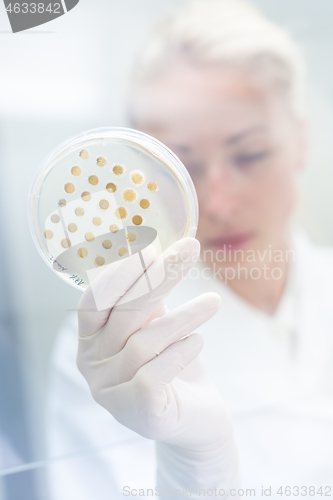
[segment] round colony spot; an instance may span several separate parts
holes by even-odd
[[[69,194],[73,193],[75,190],[75,186],[71,183],[66,183],[64,187],[65,191]]]
[[[141,225],[143,220],[141,216],[140,215],[136,215],[134,216],[133,216],[132,220],[133,224],[137,225]]]
[[[109,207],[109,202],[107,200],[103,199],[99,202],[99,204],[100,208],[104,210],[108,209]]]
[[[53,214],[51,217],[51,221],[54,223],[58,223],[60,220],[60,218],[58,214]]]
[[[139,204],[142,209],[146,209],[149,208],[150,204],[150,202],[146,199],[142,199]]]
[[[119,165],[115,165],[112,170],[113,170],[113,173],[118,176],[122,175],[124,173],[124,169],[123,167]]]
[[[105,264],[105,259],[101,256],[97,256],[95,260],[96,265],[101,266]]]
[[[81,174],[81,170],[80,167],[76,166],[74,166],[73,168],[72,166],[71,173],[71,174],[75,176],[79,176]]]
[[[154,181],[150,182],[149,182],[147,186],[150,191],[155,191],[157,190],[157,186],[156,182],[152,182]]]
[[[115,184],[113,183],[109,183],[106,185],[106,189],[108,192],[112,192],[112,193],[116,191],[117,188]]]
[[[97,217],[94,217],[93,220],[93,224],[96,226],[98,226],[102,224],[102,222],[101,218]]]
[[[119,229],[119,227],[115,224],[111,224],[109,228],[110,232],[115,233],[117,233]]]
[[[61,241],[61,246],[62,244],[63,248],[70,248],[71,246],[71,241],[68,239],[66,238]]]
[[[123,192],[123,197],[124,201],[131,203],[136,199],[136,194],[133,190],[129,189],[128,189]]]
[[[134,184],[139,185],[143,183],[144,178],[142,173],[137,171],[132,171],[130,175],[131,180]]]
[[[87,249],[83,247],[82,247],[78,249],[78,253],[79,257],[83,258],[87,257],[88,253]]]
[[[102,157],[99,157],[97,160],[97,165],[101,167],[104,167],[106,164],[106,159]]]
[[[91,232],[87,232],[85,235],[85,239],[89,242],[90,242],[94,241],[95,237],[93,233]]]
[[[112,242],[109,240],[104,240],[102,244],[103,248],[106,249],[110,249],[112,246]]]
[[[127,212],[125,208],[124,207],[120,207],[118,208],[117,208],[115,212],[115,216],[119,219],[122,219],[126,218],[127,214]]]
[[[127,236],[127,240],[130,242],[132,242],[136,240],[136,235],[133,233],[128,233]]]
[[[91,197],[91,194],[88,192],[86,191],[82,193],[81,196],[82,200],[88,202],[86,201],[90,201]]]
[[[98,177],[96,175],[93,175],[89,176],[88,180],[91,185],[97,185],[99,181]]]
[[[52,239],[53,237],[53,232],[50,230],[46,230],[44,233],[44,237],[47,239]]]
[[[119,249],[118,252],[119,256],[121,256],[121,257],[127,253],[128,253],[128,249],[124,247],[123,247]]]
[[[86,150],[82,150],[79,154],[79,155],[81,158],[81,159],[85,160],[89,158],[89,152]]]
[[[66,206],[66,200],[64,199],[60,199],[58,203],[59,208],[60,207],[62,207]]]
[[[73,233],[77,231],[77,225],[74,223],[70,223],[68,226],[68,230]]]
[[[80,207],[77,207],[75,210],[75,214],[80,217],[84,215],[84,209]]]

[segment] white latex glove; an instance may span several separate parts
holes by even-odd
[[[197,358],[203,346],[203,338],[193,331],[213,316],[220,307],[220,297],[213,293],[204,294],[170,312],[163,310],[163,299],[191,268],[199,256],[199,242],[193,238],[186,238],[177,242],[154,262],[154,248],[148,247],[142,253],[147,271],[143,270],[141,258],[135,254],[105,270],[84,293],[79,304],[79,331],[78,366],[88,383],[94,399],[111,413],[119,422],[143,436],[158,441],[159,479],[168,488],[187,488],[194,484],[209,488],[217,486],[227,488],[234,479],[236,471],[236,454],[233,437],[232,421],[220,395],[208,375],[201,361]],[[162,282],[151,289],[162,275]],[[150,283],[150,290],[147,294],[147,276]]]

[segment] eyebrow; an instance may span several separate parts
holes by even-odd
[[[248,136],[252,134],[259,133],[266,130],[266,127],[263,125],[258,125],[242,131],[232,136],[231,136],[224,141],[224,144],[228,145],[232,145],[236,144],[241,141]]]

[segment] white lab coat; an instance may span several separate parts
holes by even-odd
[[[314,486],[333,496],[333,250],[315,247],[302,233],[294,236],[295,262],[291,264],[287,286],[276,313],[270,316],[256,309],[239,297],[219,280],[197,278],[194,271],[178,285],[165,301],[170,309],[206,291],[216,291],[222,298],[222,306],[216,316],[198,330],[206,339],[202,357],[208,370],[227,403],[234,418],[239,457],[240,488],[256,488],[256,497],[262,498],[261,487],[271,488],[271,498],[285,498],[277,493],[279,486]],[[138,489],[155,487],[155,464],[154,443],[139,436],[121,425],[92,399],[87,384],[76,367],[77,323],[73,315],[60,331],[54,349],[50,373],[47,420],[49,456],[68,458],[52,462],[49,468],[52,500],[123,499],[123,486]],[[306,490],[299,489],[299,498],[315,498]],[[202,263],[196,269],[202,270]]]

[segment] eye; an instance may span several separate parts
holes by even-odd
[[[183,162],[189,173],[192,177],[198,177],[202,175],[204,171],[204,167],[205,167],[203,163],[196,161],[184,161],[183,159]]]
[[[240,154],[235,157],[235,162],[238,166],[242,167],[245,166],[250,166],[261,161],[265,159],[269,156],[269,151],[257,151],[259,152],[246,153]]]

